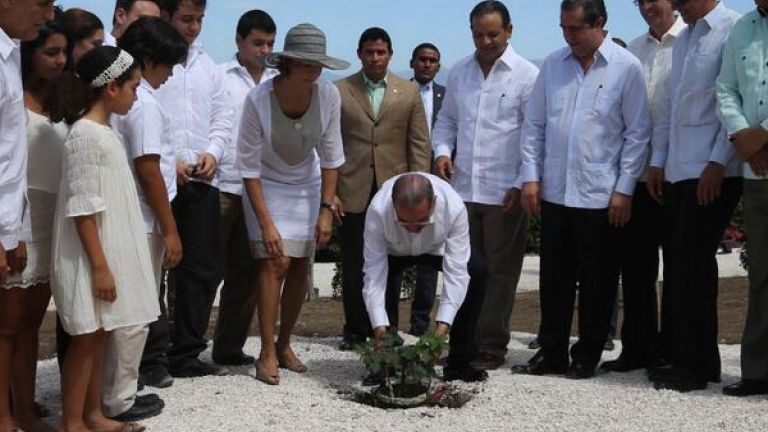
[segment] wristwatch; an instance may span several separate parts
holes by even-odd
[[[322,209],[327,209],[334,213],[336,208],[334,204],[333,203],[325,202],[321,202],[320,207]]]

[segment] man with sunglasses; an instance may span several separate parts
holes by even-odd
[[[483,269],[477,254],[471,253],[467,212],[464,202],[450,184],[431,174],[411,172],[397,176],[385,182],[373,198],[367,210],[364,235],[364,284],[363,295],[376,339],[381,339],[390,324],[386,308],[386,289],[388,280],[408,266],[424,265],[443,272],[444,282],[436,319],[436,332],[441,335],[450,334],[450,351],[444,370],[445,380],[482,381],[488,378],[487,372],[473,368],[470,364],[476,354],[475,327],[482,303]]]
[[[723,46],[739,15],[717,0],[673,0],[674,5],[688,26],[680,33],[673,49],[671,74],[662,101],[657,108],[653,131],[651,166],[648,171],[647,189],[652,198],[664,205],[664,284],[662,315],[669,318],[669,337],[666,341],[665,366],[650,370],[649,376],[657,389],[668,389],[683,392],[707,388],[708,382],[720,382],[721,365],[717,341],[717,314],[718,272],[716,253],[725,229],[741,194],[741,168],[733,145],[728,139],[728,132],[718,119],[716,108],[715,82],[721,67]]]

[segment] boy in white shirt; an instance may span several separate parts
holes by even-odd
[[[171,139],[175,147],[178,193],[172,204],[175,218],[184,247],[184,256],[178,268],[171,274],[175,283],[175,298],[171,348],[169,354],[171,376],[188,377],[223,374],[226,370],[199,360],[198,355],[208,347],[205,335],[218,283],[216,263],[220,202],[216,168],[226,149],[232,133],[232,111],[221,74],[213,61],[196,40],[201,30],[206,4],[206,0],[171,0],[163,3],[163,16],[185,39],[190,45],[186,62],[175,67],[172,77],[158,93],[158,99],[169,117],[172,134]]]

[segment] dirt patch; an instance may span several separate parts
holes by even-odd
[[[748,283],[746,277],[720,279],[718,307],[719,311],[719,337],[722,344],[740,344],[746,314]],[[331,337],[340,335],[343,323],[343,313],[341,300],[322,299],[318,301],[306,303],[296,327],[296,333],[303,336],[324,337]],[[511,330],[537,334],[539,323],[539,297],[538,292],[518,294],[511,320]],[[55,317],[53,313],[48,313],[41,328],[40,341],[40,358],[51,358],[55,352]],[[410,301],[405,300],[400,303],[399,328],[403,331],[409,331]],[[211,337],[218,312],[215,308],[212,314],[208,337]],[[255,318],[250,330],[250,335],[257,335],[259,330]],[[573,331],[577,328],[574,324]]]

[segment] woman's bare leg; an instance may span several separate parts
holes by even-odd
[[[51,297],[50,286],[46,283],[27,288],[24,294],[24,314],[16,342],[12,359],[12,368],[14,372],[11,381],[11,386],[13,390],[14,414],[17,424],[26,432],[43,432],[52,430],[38,415],[35,406],[35,391],[38,350],[38,337],[39,329],[45,315]]]
[[[273,259],[258,259],[257,298],[258,317],[261,339],[261,349],[258,361],[263,372],[269,376],[278,376],[278,363],[275,345],[275,325],[277,319],[281,287],[290,264],[290,258],[284,257]]]
[[[290,340],[297,321],[306,298],[309,283],[307,269],[309,262],[309,258],[293,258],[285,278],[285,283],[282,291],[280,317],[281,321],[279,336],[277,347],[280,358],[290,363],[298,361],[291,347]]]

